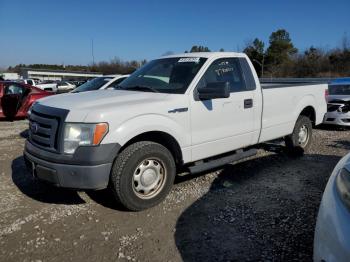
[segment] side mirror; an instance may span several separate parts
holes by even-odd
[[[229,82],[210,82],[212,83],[208,83],[206,87],[197,89],[198,94],[198,98],[202,100],[207,100],[219,98],[228,98],[230,95],[230,89]]]

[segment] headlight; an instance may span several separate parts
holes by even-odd
[[[64,153],[73,154],[79,146],[90,146],[99,145],[102,140],[108,131],[108,123],[89,124],[71,123],[66,123],[64,130]]]
[[[339,174],[337,175],[336,180],[336,187],[338,192],[341,199],[345,205],[350,211],[350,173],[346,168],[342,168],[344,169],[341,169]]]

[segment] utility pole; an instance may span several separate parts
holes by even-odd
[[[95,64],[94,53],[94,46],[93,37],[91,40],[91,48],[92,56],[93,66]]]

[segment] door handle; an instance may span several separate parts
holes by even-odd
[[[245,99],[244,102],[244,106],[245,110],[247,108],[252,108],[253,106],[253,99]]]

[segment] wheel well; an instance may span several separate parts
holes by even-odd
[[[128,146],[136,142],[143,141],[150,141],[158,143],[162,145],[168,149],[172,154],[177,165],[182,165],[183,161],[181,149],[178,143],[175,138],[167,133],[159,131],[151,131],[138,135],[130,140],[124,145],[122,146],[121,151]]]
[[[314,126],[316,122],[316,114],[314,108],[311,106],[306,106],[308,107],[304,108],[300,114],[301,115],[308,117],[311,121],[313,125]]]

